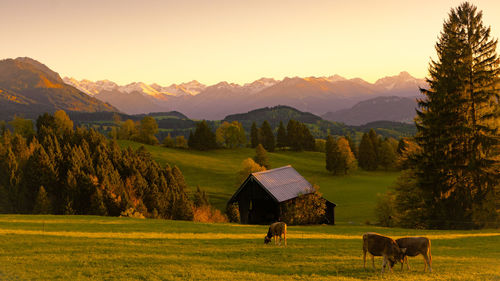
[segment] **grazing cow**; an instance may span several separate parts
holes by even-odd
[[[414,257],[420,254],[423,256],[425,264],[424,269],[424,273],[429,265],[429,272],[432,272],[431,264],[432,262],[431,247],[431,243],[429,239],[425,237],[406,237],[402,238],[396,240],[396,242],[400,248],[407,248],[404,257],[404,262],[406,262],[408,271],[410,269],[408,261],[408,256]],[[403,269],[403,264],[402,262],[401,269]]]
[[[267,235],[266,235],[264,240],[265,244],[267,244],[272,240],[270,239],[274,237],[275,244],[277,244],[277,239],[279,236],[280,240],[280,244],[281,246],[282,234],[283,236],[285,246],[285,248],[287,244],[286,239],[287,226],[286,223],[282,222],[276,222],[270,225]]]
[[[382,256],[383,260],[382,273],[383,273],[388,262],[390,265],[389,269],[392,273],[392,268],[397,261],[402,263],[404,255],[406,249],[402,248],[402,250],[393,239],[376,233],[365,233],[363,236],[363,251],[364,255],[363,259],[364,263],[364,267],[366,270],[366,253],[369,252],[372,257],[372,265],[375,270],[374,260],[374,256]]]

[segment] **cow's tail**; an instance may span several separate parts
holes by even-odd
[[[429,259],[429,267],[432,263],[432,259],[431,250],[431,242],[429,238],[428,243],[428,254],[427,252]]]
[[[284,242],[285,240],[284,244],[285,242],[285,248],[287,244],[286,234],[287,236],[287,226],[288,225],[284,224]]]

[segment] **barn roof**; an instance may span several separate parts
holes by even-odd
[[[286,166],[261,172],[252,173],[233,196],[230,200],[231,203],[243,188],[250,178],[254,178],[277,202],[283,202],[295,198],[302,194],[307,194],[312,193],[315,191],[312,185],[303,177],[290,165]]]

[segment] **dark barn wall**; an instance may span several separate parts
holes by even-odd
[[[326,201],[326,205],[325,216],[326,219],[328,224],[334,225],[335,223],[335,212],[334,214],[335,208],[335,204],[328,201]]]
[[[240,214],[240,219],[242,224],[265,224],[277,221],[279,217],[279,206],[273,199],[252,177],[245,185],[237,196],[236,201],[238,202]]]

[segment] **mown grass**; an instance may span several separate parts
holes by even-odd
[[[280,167],[286,165],[291,165],[309,181],[320,186],[320,190],[326,198],[337,204],[336,213],[336,221],[341,222],[364,223],[368,221],[375,222],[373,211],[378,193],[384,193],[393,183],[399,174],[398,172],[388,172],[382,171],[368,172],[360,170],[351,175],[345,176],[334,176],[325,170],[325,154],[317,152],[277,152],[268,154],[272,168]],[[207,191],[210,197],[211,203],[220,209],[224,209],[227,201],[238,187],[236,174],[240,169],[241,162],[245,159],[255,155],[254,149],[246,148],[205,151],[183,150],[144,145],[151,154],[153,158],[163,165],[167,163],[178,166],[183,173],[189,186],[194,189],[197,185],[202,189]],[[135,149],[139,148],[142,144],[129,141],[119,141],[123,148],[130,146]]]
[[[288,248],[263,244],[263,239],[268,227],[230,224],[208,224],[178,221],[82,216],[1,215],[0,220],[0,280],[358,280],[362,279],[415,280],[500,280],[500,230],[466,231],[432,231],[382,228],[369,226],[356,226],[344,224],[333,226],[289,226]],[[377,271],[363,269],[361,245],[361,235],[369,230],[396,237],[411,235],[426,235],[432,239],[433,273],[423,273],[423,261],[421,257],[409,258],[413,270],[400,272],[400,264],[395,266],[393,273],[380,274],[381,258],[376,258]]]

